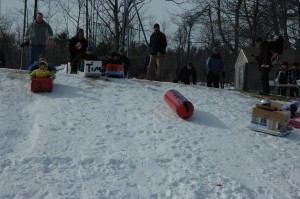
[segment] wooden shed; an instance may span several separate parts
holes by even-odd
[[[235,65],[235,89],[250,92],[254,92],[261,91],[262,87],[260,79],[260,72],[258,69],[258,64],[254,56],[258,54],[258,49],[254,47],[247,47],[241,49],[238,55]],[[294,62],[298,62],[300,65],[300,57],[298,56],[296,51],[290,50],[284,50],[283,54],[279,56],[278,60],[273,66],[269,75],[270,85],[274,82],[276,72],[278,71],[281,66],[282,62],[287,61],[291,67]],[[274,88],[270,86],[270,92],[274,92]]]

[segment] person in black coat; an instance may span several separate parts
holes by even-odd
[[[150,58],[149,64],[147,72],[147,78],[148,80],[152,80],[163,81],[164,79],[164,61],[166,52],[167,42],[165,34],[160,31],[160,27],[159,24],[155,24],[154,27],[154,31],[150,38],[149,50]]]
[[[85,38],[83,29],[79,28],[77,31],[77,34],[69,40],[69,51],[70,55],[71,71],[70,73],[72,74],[76,74],[77,72],[77,64],[78,56],[84,53],[86,50],[88,46],[88,42]]]
[[[2,49],[0,49],[0,66],[1,68],[5,67],[6,59],[5,60],[5,55]]]
[[[283,62],[281,68],[276,72],[275,77],[275,83],[278,84],[287,84],[288,82],[288,64],[287,62]],[[286,96],[287,90],[287,88],[285,87],[278,87],[277,90],[277,94],[281,95]]]
[[[121,46],[118,51],[118,55],[120,59],[124,65],[124,77],[127,77],[128,75],[128,71],[131,64],[129,59],[125,54],[124,48],[125,47]]]
[[[270,91],[269,86],[269,74],[272,67],[272,61],[271,63],[272,54],[272,50],[271,43],[267,41],[264,41],[261,37],[257,37],[256,40],[256,42],[259,46],[259,52],[257,56],[256,57],[258,64],[259,71],[261,72],[261,76],[262,90],[259,94],[268,95]]]
[[[177,79],[178,83],[191,84],[191,80],[192,80],[192,84],[196,84],[197,82],[197,75],[196,70],[192,63],[191,62],[189,63],[183,67],[178,71],[177,72]]]
[[[300,71],[298,67],[298,62],[295,62],[289,71],[288,80],[290,81],[287,83],[297,85],[297,80],[299,80],[300,78]],[[290,87],[290,93],[289,91],[290,97],[297,97],[298,95],[298,88],[296,87]]]

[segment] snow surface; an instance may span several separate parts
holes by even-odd
[[[133,79],[111,79],[107,81],[102,77],[97,80],[85,78],[78,75],[66,74],[63,70],[58,72],[52,93],[32,93],[29,89],[29,77],[25,71],[0,68],[0,199],[100,199],[104,198],[121,199],[138,199],[142,198],[157,199],[176,199],[229,198],[262,199],[271,198],[278,199],[300,199],[300,129],[284,137],[278,137],[252,131],[246,127],[250,122],[252,107],[260,100],[232,90],[209,88],[202,86],[193,86]],[[170,89],[176,89],[194,104],[195,110],[194,115],[186,121],[179,118],[164,101],[164,94]]]

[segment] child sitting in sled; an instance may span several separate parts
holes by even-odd
[[[39,60],[35,61],[34,63],[29,66],[28,70],[29,74],[34,70],[39,68],[38,67],[39,62],[43,61],[46,62],[48,67],[47,70],[52,71],[50,72],[56,73],[57,71],[57,69],[54,64],[47,62],[47,59],[44,57],[40,57]]]
[[[290,111],[291,113],[291,118],[294,118],[299,116],[299,114],[298,110],[300,105],[299,101],[294,100],[290,102],[292,103],[290,104],[284,105],[280,108],[277,110],[281,110]]]
[[[40,61],[38,64],[38,69],[33,70],[30,74],[30,78],[32,79],[33,78],[50,78],[54,79],[55,77],[55,73],[51,71],[47,70],[48,69],[48,65],[47,62],[43,61]]]

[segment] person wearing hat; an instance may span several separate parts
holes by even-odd
[[[218,47],[214,47],[216,48],[213,48],[212,54],[208,57],[206,61],[207,79],[207,87],[212,87],[219,88],[220,78],[224,70],[224,62],[222,56],[220,55],[220,51]]]
[[[86,52],[86,50],[88,46],[88,42],[84,36],[84,33],[83,29],[79,28],[78,27],[76,35],[69,40],[69,49],[70,57],[71,69],[70,73],[73,74],[77,74],[77,66],[78,56]]]
[[[275,84],[287,84],[288,82],[288,62],[283,62],[280,69],[276,72],[275,77]],[[281,95],[286,96],[287,91],[287,87],[277,87],[277,91],[276,89],[278,95]]]
[[[93,61],[97,61],[99,60],[97,56],[97,55],[94,54],[93,49],[91,46],[89,46],[87,47],[85,52],[80,54],[76,57],[75,56],[74,61],[76,64],[76,74],[78,69],[82,71],[83,71],[83,67],[81,60]]]
[[[173,81],[175,82],[187,84],[196,84],[197,82],[197,75],[196,70],[192,63],[193,62],[189,62],[188,64],[184,66],[180,69],[176,71],[177,73],[177,80]]]
[[[258,92],[263,95],[268,95],[270,90],[269,87],[269,74],[271,70],[272,66],[272,60],[271,62],[272,56],[271,46],[270,42],[264,40],[260,37],[256,37],[255,43],[259,46],[259,51],[257,57],[256,55],[256,60],[258,63],[258,68],[261,74],[261,78],[260,76],[262,87],[262,91]]]
[[[124,65],[124,77],[127,77],[128,75],[128,70],[131,64],[129,59],[125,54],[124,48],[122,45],[118,50],[118,55],[120,59]]]
[[[47,63],[48,67],[47,70],[52,71],[50,72],[56,73],[58,71],[54,64],[52,63],[47,62],[47,61],[46,57],[41,57],[40,56],[39,61],[35,61],[33,64],[29,65],[28,69],[29,75],[33,70],[38,69],[38,66],[39,62],[43,61]]]
[[[22,47],[27,46],[29,43],[30,57],[30,64],[33,64],[35,60],[36,61],[38,60],[39,56],[45,56],[46,54],[46,44],[48,40],[52,41],[47,43],[49,44],[53,44],[52,43],[53,32],[51,27],[48,23],[43,20],[43,14],[39,12],[36,14],[36,18],[34,22],[30,24],[26,32],[25,36],[24,41],[21,46]]]
[[[92,47],[90,46],[89,45],[86,49],[86,51],[84,53],[80,54],[79,59],[88,60],[92,60],[97,61],[98,59],[97,55],[95,55]]]
[[[38,65],[38,69],[33,70],[30,74],[29,73],[30,78],[53,78],[53,79],[55,78],[55,74],[52,72],[48,70],[47,71],[48,66],[47,62],[43,61],[40,61]]]
[[[145,77],[149,80],[153,80],[162,81],[164,80],[164,61],[166,52],[167,42],[165,34],[160,31],[160,25],[156,23],[153,28],[154,31],[150,38],[149,49],[150,59],[147,72],[147,77]]]

